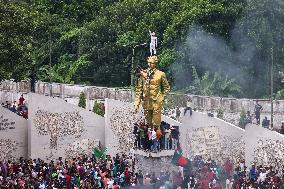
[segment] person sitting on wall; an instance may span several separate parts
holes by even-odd
[[[284,121],[281,121],[281,125],[280,134],[283,134],[284,136]],[[284,169],[283,168],[283,170],[284,170]]]
[[[10,105],[8,101],[5,102],[7,103],[3,106],[8,109],[10,108]]]
[[[17,109],[18,107],[18,105],[16,101],[14,101],[11,106],[11,108],[13,108]]]
[[[267,128],[269,128],[270,120],[268,120],[266,116],[265,117],[262,122],[262,127],[269,129]]]
[[[252,122],[252,114],[251,116],[250,111],[247,111],[247,113],[245,119],[245,125],[253,123]]]
[[[23,118],[28,119],[28,108],[26,106],[22,106],[22,108],[20,112],[20,114]]]
[[[10,108],[10,112],[11,111],[15,113],[17,112],[17,108],[16,105],[12,104]]]

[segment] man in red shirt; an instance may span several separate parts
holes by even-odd
[[[67,185],[69,189],[71,185],[70,179],[71,180],[70,174],[69,176],[67,171],[65,174],[66,185],[67,183]]]
[[[25,100],[25,98],[23,97],[23,93],[19,99],[19,105],[23,105]]]

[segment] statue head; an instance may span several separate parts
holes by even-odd
[[[157,56],[150,56],[149,58],[148,56],[147,63],[148,61],[148,66],[153,69],[154,68],[155,68],[158,62],[158,60]]]

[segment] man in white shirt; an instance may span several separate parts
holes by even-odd
[[[150,37],[151,35],[150,50],[150,54],[151,56],[156,55],[157,40],[157,37],[155,36],[155,32],[151,32],[149,29]]]
[[[39,186],[39,189],[45,189],[45,184],[43,180],[42,180]]]
[[[231,189],[230,185],[230,181],[228,177],[226,180],[226,184],[225,189]]]
[[[260,183],[264,182],[266,178],[266,174],[267,174],[265,169],[262,169],[257,180],[258,183]]]
[[[165,131],[165,149],[168,150],[170,149],[170,144],[169,146],[170,142],[170,139],[171,131],[168,127],[168,129],[165,129],[164,133]]]
[[[153,127],[152,134],[152,149],[151,150],[155,152],[157,151],[157,141],[156,132]]]

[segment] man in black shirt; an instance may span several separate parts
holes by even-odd
[[[263,127],[268,129],[269,128],[270,120],[268,120],[266,116],[265,117],[262,122],[262,125]]]
[[[264,109],[262,107],[258,102],[257,100],[256,102],[255,109],[254,110],[257,122],[257,125],[261,124],[260,123],[260,111]]]

